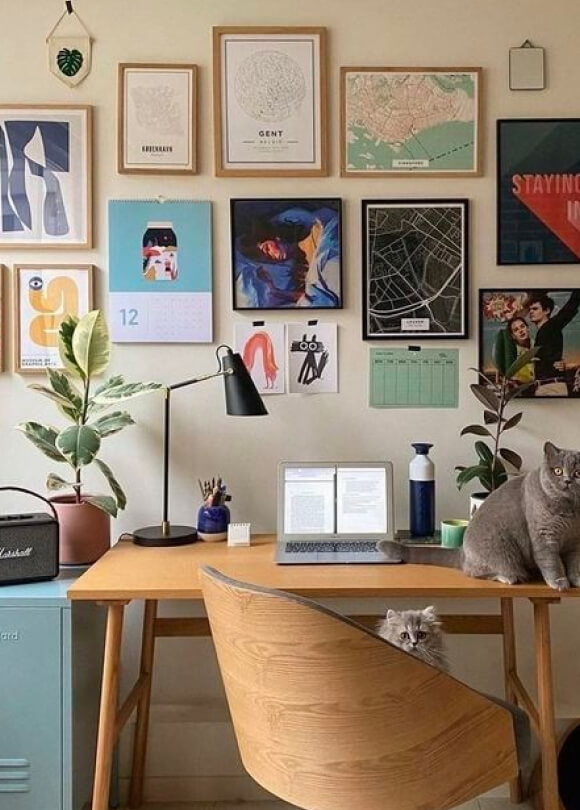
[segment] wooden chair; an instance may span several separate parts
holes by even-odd
[[[242,762],[251,776],[271,793],[305,810],[444,810],[467,801],[518,775],[518,766],[513,719],[510,712],[446,674],[401,651],[363,627],[314,602],[293,595],[233,580],[206,566],[199,577]]]

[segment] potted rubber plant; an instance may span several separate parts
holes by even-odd
[[[158,382],[129,383],[120,375],[112,376],[93,390],[93,378],[106,370],[110,363],[111,346],[107,326],[102,312],[96,309],[80,319],[69,317],[62,322],[59,332],[59,352],[65,372],[47,368],[47,385],[33,384],[28,387],[51,399],[70,424],[62,429],[28,420],[15,426],[52,461],[69,468],[69,476],[50,472],[46,484],[48,491],[72,490],[68,494],[54,495],[51,499],[59,516],[60,532],[60,561],[65,564],[90,564],[110,547],[110,518],[126,507],[126,496],[112,470],[100,455],[103,441],[135,422],[127,411],[117,409],[120,403],[162,387]],[[92,464],[101,472],[111,492],[106,495],[86,493],[83,471]]]
[[[489,493],[508,480],[509,475],[519,473],[522,465],[522,459],[517,453],[503,445],[504,433],[518,425],[524,414],[520,411],[508,416],[507,411],[514,399],[522,395],[534,382],[520,384],[517,380],[519,372],[534,361],[537,349],[531,348],[512,360],[504,353],[495,357],[498,373],[496,380],[479,369],[472,369],[483,382],[470,384],[470,390],[484,407],[483,416],[483,424],[470,424],[461,430],[460,436],[471,434],[480,437],[474,444],[478,462],[468,466],[456,466],[457,475],[456,480],[459,489],[472,480],[477,479],[485,491],[475,493],[470,496],[470,517]]]

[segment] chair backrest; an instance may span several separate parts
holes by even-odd
[[[238,745],[244,766],[251,776],[271,793],[306,810],[443,810],[464,802],[516,776],[518,768],[511,714],[450,676],[410,656],[359,625],[311,601],[282,592],[238,582],[204,566],[199,577]]]

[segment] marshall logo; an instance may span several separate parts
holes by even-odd
[[[8,549],[5,547],[0,547],[0,561],[9,559],[20,558],[24,558],[31,557],[33,552],[33,548],[32,547]]]

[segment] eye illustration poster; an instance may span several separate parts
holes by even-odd
[[[110,200],[109,205],[109,315],[113,342],[195,343],[212,341],[212,288],[211,209],[209,202],[182,200],[160,202],[153,200]]]
[[[289,392],[313,394],[318,393],[338,393],[337,330],[337,324],[322,324],[310,325],[304,324],[287,324],[287,342],[289,377]]]
[[[238,322],[235,327],[235,351],[240,353],[247,368],[260,394],[281,394],[285,392],[285,356],[284,325],[272,323],[258,326]]]

